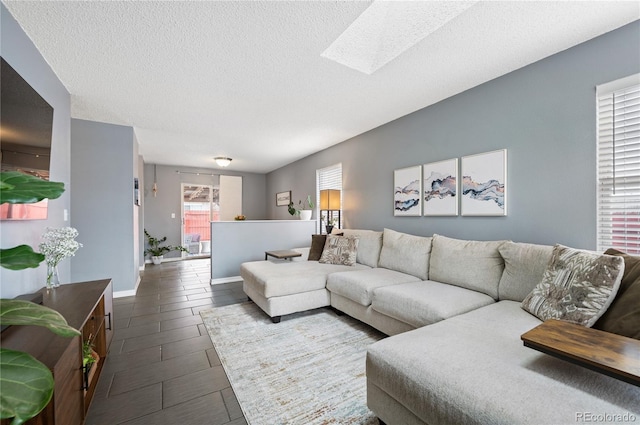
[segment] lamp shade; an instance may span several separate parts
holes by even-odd
[[[341,191],[333,189],[326,189],[320,191],[320,210],[341,210]]]

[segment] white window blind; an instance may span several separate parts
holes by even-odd
[[[598,101],[597,111],[598,117],[598,218],[597,222],[598,250],[603,251],[611,247],[635,255],[640,255],[640,74],[598,87],[597,93]]]
[[[342,208],[343,204],[342,200],[342,164],[340,163],[324,168],[316,170],[316,198],[318,201],[316,207],[316,216],[320,218],[320,191],[327,189],[335,189],[340,190],[340,204],[341,208],[340,210],[341,222],[344,223],[344,217],[342,214]],[[317,231],[325,233],[325,224],[319,218]]]

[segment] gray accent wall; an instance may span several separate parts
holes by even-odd
[[[243,208],[242,213],[250,220],[261,220],[266,218],[266,176],[262,174],[236,172],[230,169],[207,169],[158,164],[156,168],[158,193],[154,196],[152,190],[154,180],[154,164],[144,163],[144,186],[142,186],[144,209],[144,226],[152,236],[157,237],[167,236],[167,244],[174,245],[181,245],[181,183],[188,183],[218,186],[220,174],[227,175],[242,176],[243,190],[242,204]],[[180,252],[175,251],[165,254],[164,258],[181,257]],[[176,218],[171,218],[174,213]]]
[[[47,227],[59,227],[70,226],[69,222],[64,220],[64,212],[73,214],[70,207],[70,96],[68,92],[28,37],[3,4],[0,4],[0,55],[54,108],[53,121],[50,180],[65,183],[65,193],[59,198],[48,202],[48,218],[44,220],[14,221],[0,221],[0,248],[8,248],[27,243],[37,251],[41,236]],[[45,285],[46,275],[46,267],[43,262],[38,268],[15,271],[0,268],[0,298],[12,298],[18,295],[37,291]],[[75,259],[64,259],[59,265],[60,279],[63,284],[71,281],[71,264]]]
[[[73,281],[82,281],[109,278],[113,279],[113,292],[134,291],[139,274],[139,260],[138,207],[134,205],[134,179],[138,164],[138,150],[132,127],[75,119],[71,119],[71,177],[74,187],[71,202],[74,213],[71,224],[79,230],[78,240],[85,245],[76,253],[71,271]]]
[[[292,190],[294,200],[315,192],[315,171],[341,161],[343,169],[344,228],[380,229],[386,228],[419,235],[440,234],[456,238],[483,240],[507,239],[525,242],[547,244],[560,243],[579,248],[596,249],[596,110],[595,89],[597,85],[640,72],[640,23],[636,21],[623,27],[403,117],[332,147],[267,174],[267,192],[270,199],[278,192]],[[508,217],[393,217],[393,173],[395,169],[495,150],[508,149]],[[270,219],[287,219],[287,209],[269,201],[268,210]]]

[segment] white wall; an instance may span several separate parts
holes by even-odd
[[[71,205],[75,212],[71,224],[78,229],[80,235],[77,239],[85,245],[76,254],[71,271],[73,281],[83,281],[108,278],[113,280],[114,293],[134,290],[139,275],[138,264],[139,258],[138,207],[134,205],[134,179],[138,161],[136,142],[131,127],[73,119],[71,125],[72,166],[71,179],[75,189],[72,194]]]
[[[635,22],[432,105],[267,174],[267,197],[272,200],[277,192],[292,190],[294,201],[315,192],[315,170],[341,162],[343,173],[343,223],[344,227],[381,230],[385,227],[418,235],[440,234],[456,238],[487,240],[503,239],[544,244],[560,243],[579,248],[596,249],[596,109],[595,86],[640,72],[640,21]],[[396,169],[496,150],[508,148],[508,217],[397,217],[393,215],[393,174]],[[288,216],[286,208],[269,203],[269,218],[282,219]]]
[[[36,251],[42,234],[47,227],[58,227],[69,226],[69,222],[64,222],[64,210],[73,214],[70,210],[70,95],[33,44],[7,10],[4,5],[0,4],[0,55],[50,104],[54,109],[50,177],[51,181],[64,182],[66,191],[60,198],[48,202],[48,218],[44,220],[16,221],[0,221],[0,246],[6,249],[22,244],[31,245]],[[15,271],[0,268],[0,298],[12,298],[18,295],[37,291],[45,285],[46,267],[43,262],[38,268]],[[75,258],[63,260],[59,266],[60,276],[62,284],[71,282],[70,267]]]
[[[211,273],[212,281],[225,281],[240,275],[240,267],[243,262],[264,260],[265,251],[284,250],[295,248],[309,247],[311,243],[311,236],[315,231],[315,222],[310,220],[267,220],[265,221],[224,221],[211,223]]]
[[[237,176],[242,177],[242,213],[250,220],[266,219],[266,214],[265,175],[261,174],[236,172],[229,169],[219,170],[167,165],[156,165],[158,189],[157,196],[153,197],[152,188],[154,181],[154,164],[144,164],[144,173],[143,199],[144,207],[144,227],[155,237],[167,236],[167,245],[181,245],[181,222],[180,218],[181,210],[181,183],[211,185],[215,186],[220,184],[220,175]],[[164,258],[177,257],[181,256],[179,252],[174,251],[165,255]],[[231,220],[236,215],[241,213],[232,214]],[[171,218],[174,213],[176,218]]]

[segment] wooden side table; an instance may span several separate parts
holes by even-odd
[[[265,254],[265,260],[267,260],[268,256],[271,256],[278,259],[288,259],[290,260],[295,257],[300,257],[302,254],[299,252],[291,250],[275,250],[273,251],[266,251]]]
[[[640,340],[630,338],[602,331],[563,321],[550,319],[521,336],[525,346],[604,374],[640,387]]]

